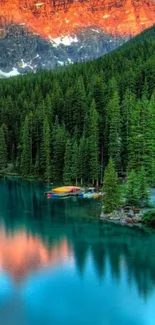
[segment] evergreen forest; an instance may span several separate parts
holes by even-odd
[[[31,176],[56,183],[93,184],[102,183],[104,171],[111,156],[119,177],[124,177],[133,169],[136,173],[142,166],[145,170],[147,180],[151,186],[155,186],[155,27],[147,30],[120,48],[105,56],[95,60],[75,64],[60,68],[54,71],[42,71],[37,73],[20,76],[0,81],[0,172],[5,172],[10,165],[22,178]]]

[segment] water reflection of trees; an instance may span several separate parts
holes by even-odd
[[[155,285],[155,255],[154,251],[155,243],[155,234],[141,229],[122,227],[118,225],[105,224],[98,218],[94,218],[94,215],[98,216],[100,207],[90,201],[74,200],[47,201],[43,196],[44,188],[38,185],[26,183],[24,185],[19,182],[8,182],[6,187],[3,183],[1,188],[0,207],[1,222],[5,223],[5,226],[8,232],[13,232],[22,227],[28,233],[32,235],[38,235],[46,246],[50,249],[54,243],[60,241],[65,237],[72,248],[74,253],[75,262],[81,275],[84,275],[87,258],[91,254],[92,259],[100,280],[104,276],[106,267],[106,261],[108,260],[110,265],[112,274],[119,282],[123,270],[125,272],[128,280],[129,286],[134,282],[136,282],[140,294],[146,298]]]

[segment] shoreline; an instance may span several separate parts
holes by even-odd
[[[53,185],[57,187],[65,186],[63,182],[61,183],[54,184],[52,181],[48,182],[43,179],[36,176],[31,175],[31,176],[22,177],[20,174],[14,173],[5,173],[7,174],[0,172],[0,178],[15,178],[19,179],[23,181],[38,182],[39,182],[46,185],[46,186],[53,187]],[[85,184],[81,186],[81,184],[79,183],[76,185],[74,184],[73,186],[78,186],[82,188],[87,187],[85,188],[90,187],[94,187],[91,183],[89,184]]]
[[[101,220],[108,223],[112,223],[119,224],[123,226],[127,226],[126,225],[131,227],[136,226],[138,226],[140,228],[143,226],[142,219],[143,218],[139,217],[141,219],[135,218],[135,219],[127,217],[125,218],[117,217],[119,218],[111,217],[104,217],[101,213],[100,217],[100,221]]]
[[[34,181],[36,181],[44,183],[44,181],[40,178],[35,177],[37,176],[31,176],[23,177],[19,174],[15,173],[9,173],[3,174],[5,173],[0,173],[0,177],[3,178],[15,178],[19,179],[23,181],[31,181],[29,182]]]
[[[131,206],[125,206],[123,207],[122,207],[118,210],[114,210],[112,213],[108,214],[107,214],[102,211],[100,215],[100,219],[104,221],[118,223],[124,225],[133,225],[142,224],[142,220],[144,213],[144,211],[140,208],[135,208]]]

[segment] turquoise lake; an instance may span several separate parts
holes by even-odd
[[[99,200],[86,200],[74,198],[47,200],[43,192],[47,189],[41,185],[33,184],[16,180],[8,180],[0,179],[0,325],[7,325],[146,325],[155,325],[155,233],[151,230],[127,227],[103,222],[99,217],[101,204]]]

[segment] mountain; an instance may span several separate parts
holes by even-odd
[[[155,4],[154,0],[45,0],[41,1],[31,0],[1,0],[0,9],[0,75],[7,76],[29,71],[35,71],[39,69],[52,69],[58,65],[95,58],[100,56],[110,51],[124,43],[130,38],[145,29],[151,26],[155,23]]]

